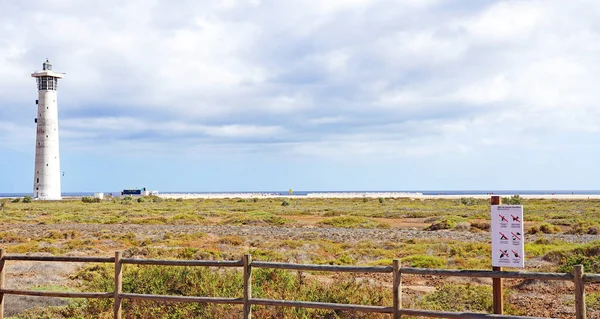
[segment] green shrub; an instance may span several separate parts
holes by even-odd
[[[137,197],[137,202],[140,203],[142,203],[146,201],[144,197],[139,197],[138,199]]]
[[[163,201],[164,200],[160,197],[155,195],[151,195],[146,197],[148,200],[149,201],[153,202],[154,203],[159,203]]]
[[[223,244],[235,246],[239,246],[243,244],[244,244],[244,239],[238,236],[223,236],[225,237],[221,237],[218,241],[218,243]]]
[[[585,234],[596,235],[600,233],[600,225],[598,222],[594,221],[578,221],[577,223],[573,224],[571,230],[567,233],[572,234]]]
[[[600,256],[589,256],[577,254],[576,255],[568,256],[561,260],[561,266],[558,268],[559,272],[565,272],[572,273],[574,265],[583,265],[585,272],[591,272],[596,273],[600,272]]]
[[[447,217],[434,222],[429,226],[425,229],[431,231],[447,229],[452,229],[456,227],[457,223],[454,219],[448,218]]]
[[[15,198],[10,201],[13,203],[18,203],[22,200],[19,198]]]
[[[342,215],[342,213],[338,211],[330,211],[323,213],[322,217],[334,217]]]
[[[517,194],[510,197],[503,197],[502,199],[502,203],[505,205],[521,205],[522,203],[522,198],[520,197],[521,196]]]
[[[378,200],[380,204],[384,204],[385,200],[384,198],[380,197]]]
[[[283,300],[305,300],[311,302],[321,302],[383,306],[391,303],[391,295],[386,287],[371,285],[368,281],[358,280],[354,274],[341,274],[332,282],[323,283],[289,271],[274,269],[255,269],[253,273],[253,297]],[[185,267],[139,266],[131,265],[123,268],[123,292],[130,293],[164,295],[208,296],[213,297],[238,298],[243,294],[243,272],[227,269],[218,271],[207,267]],[[165,307],[164,303],[147,301],[135,301],[131,300],[123,304],[123,310],[130,318],[236,318],[240,316],[240,307],[232,305],[227,305],[184,303],[173,303]],[[253,314],[259,318],[388,318],[384,315],[372,314],[367,317],[356,317],[335,310],[253,306]],[[109,291],[113,288],[112,269],[109,265],[93,265],[84,268],[72,277],[84,283],[83,291]],[[74,318],[112,318],[112,301],[108,299],[92,299],[88,302],[74,306],[78,312]],[[43,318],[58,318],[56,314],[49,313]]]
[[[531,234],[535,234],[539,232],[547,234],[552,234],[559,233],[561,232],[561,228],[559,226],[553,225],[545,222],[538,226],[531,226],[527,231],[527,233]]]
[[[600,310],[600,293],[598,292],[593,292],[589,293],[586,293],[585,297],[587,309],[597,310]]]
[[[281,206],[289,206],[290,204],[288,201],[284,200],[281,204]]]
[[[32,201],[32,197],[29,195],[25,195],[25,196],[22,201],[24,203],[31,203]]]
[[[204,217],[194,213],[179,213],[174,215],[166,221],[169,223],[181,225],[186,225],[201,224],[205,221]]]
[[[343,216],[339,217],[335,217],[326,219],[317,224],[324,225],[342,228],[390,228],[391,226],[386,223],[380,222],[362,217],[350,216]]]
[[[471,228],[479,229],[480,230],[485,231],[489,231],[490,229],[490,223],[488,222],[483,222],[473,221],[475,222],[470,222]]]
[[[102,199],[94,197],[85,196],[81,198],[81,201],[84,203],[100,203]]]
[[[426,296],[422,306],[427,309],[434,310],[438,310],[458,312],[464,311],[475,312],[485,312],[490,313],[493,307],[492,292],[492,288],[488,285],[474,285],[468,284],[464,285],[450,284],[446,284],[435,289],[436,291]]]
[[[467,198],[463,197],[464,198],[460,198],[458,201],[461,205],[470,206],[476,205],[478,204],[478,200],[474,198],[470,197]]]
[[[409,265],[410,267],[425,268],[440,268],[446,266],[447,262],[445,258],[440,257],[436,256],[422,255],[411,255],[401,259],[403,265]]]
[[[558,268],[560,272],[571,272],[574,265],[582,264],[586,272],[591,272],[596,273],[600,272],[600,241],[593,242],[583,245],[577,245],[573,248],[567,249],[568,247],[557,248],[557,249],[547,252],[543,257],[544,260],[556,263],[560,266]]]
[[[561,231],[560,227],[558,226],[547,223],[542,223],[539,227],[540,232],[547,234],[549,234],[560,233]]]
[[[536,234],[540,231],[539,227],[534,225],[529,228],[528,227],[527,233],[530,234]]]
[[[253,212],[255,213],[243,214],[234,214],[224,219],[220,224],[227,225],[255,225],[266,224],[276,226],[280,226],[285,224],[291,222],[291,220],[275,215],[271,213],[261,212]]]

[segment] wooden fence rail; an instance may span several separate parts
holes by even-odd
[[[251,255],[244,255],[240,261],[165,260],[122,258],[122,252],[116,252],[114,258],[43,256],[6,255],[5,249],[0,249],[0,319],[4,318],[5,295],[18,295],[71,298],[114,298],[114,319],[122,318],[122,300],[147,300],[165,302],[236,304],[243,305],[243,318],[248,319],[252,317],[252,305],[310,308],[355,311],[390,314],[392,318],[399,319],[403,315],[438,318],[479,319],[501,318],[506,319],[532,319],[537,317],[532,317],[491,314],[421,310],[402,308],[402,275],[427,275],[469,277],[501,279],[506,278],[572,281],[575,285],[575,310],[577,319],[586,319],[585,292],[585,283],[600,282],[600,274],[585,274],[581,265],[575,266],[573,273],[543,273],[504,271],[423,269],[419,268],[401,267],[399,260],[394,260],[392,266],[344,266],[283,263],[252,261]],[[389,306],[362,305],[264,299],[252,298],[252,268],[280,269],[306,271],[348,272],[361,273],[393,273],[393,304]],[[155,295],[127,293],[122,292],[122,272],[124,264],[171,266],[234,267],[242,268],[244,281],[243,294],[242,298]],[[115,263],[114,292],[57,292],[5,289],[6,265],[7,261],[81,262],[92,263]],[[502,299],[494,296],[494,300]]]

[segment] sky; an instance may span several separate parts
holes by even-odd
[[[0,0],[0,193],[31,192],[33,185],[37,87],[31,75],[48,58],[56,71],[66,73],[58,87],[62,192],[118,191],[125,188],[145,187],[163,192],[174,191],[377,190],[597,190],[600,162],[600,2],[579,0],[497,1],[413,0],[228,0],[217,1],[115,0],[40,0],[22,1]]]

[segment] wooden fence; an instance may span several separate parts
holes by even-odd
[[[4,318],[4,294],[16,295],[69,298],[114,298],[114,319],[122,318],[122,300],[148,300],[166,302],[233,304],[243,305],[243,318],[252,318],[252,305],[259,305],[329,309],[390,314],[395,319],[399,319],[403,315],[439,318],[473,319],[494,318],[517,319],[532,319],[532,317],[501,315],[503,309],[496,310],[497,314],[465,313],[410,309],[402,308],[402,275],[430,275],[500,279],[505,278],[572,281],[575,285],[575,307],[577,319],[586,319],[585,293],[584,288],[585,283],[600,282],[600,274],[585,274],[581,265],[575,266],[573,273],[540,273],[530,272],[471,270],[450,270],[401,267],[399,260],[394,260],[391,266],[344,266],[300,264],[253,261],[250,255],[244,255],[242,259],[237,261],[173,260],[163,260],[123,258],[121,252],[116,252],[114,257],[75,257],[7,255],[4,249],[0,249],[0,319]],[[265,299],[252,298],[252,268],[284,269],[288,270],[364,273],[393,273],[393,287],[390,292],[393,296],[393,306],[379,306]],[[243,267],[243,296],[239,298],[207,297],[197,296],[173,296],[126,293],[122,292],[122,270],[124,264],[175,266],[232,267]],[[58,292],[5,289],[6,261],[78,262],[95,263],[115,263],[114,292]],[[502,296],[496,296],[499,292],[494,290],[494,303],[502,300]]]

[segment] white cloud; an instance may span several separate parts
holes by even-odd
[[[531,35],[541,23],[545,23],[545,19],[552,15],[551,9],[553,5],[545,5],[549,2],[536,0],[534,1],[503,1],[497,2],[470,19],[464,24],[469,33],[478,40],[486,42],[520,42],[530,37]]]
[[[599,78],[600,28],[597,3],[553,1],[504,1],[487,4],[416,1],[351,0],[339,1],[212,1],[198,2],[138,1],[97,3],[66,1],[4,2],[0,18],[0,120],[5,127],[0,130],[0,146],[6,145],[13,135],[30,135],[15,118],[29,118],[31,101],[35,99],[35,82],[28,75],[48,56],[57,70],[68,73],[60,85],[61,134],[69,145],[85,145],[85,140],[94,138],[133,153],[126,140],[143,143],[145,149],[169,146],[185,148],[184,143],[219,145],[247,151],[266,150],[289,143],[292,148],[278,147],[277,151],[328,157],[376,156],[416,157],[433,156],[456,149],[466,153],[482,148],[524,142],[532,146],[545,144],[551,134],[598,134],[600,117],[596,104],[600,97],[596,88]]]

